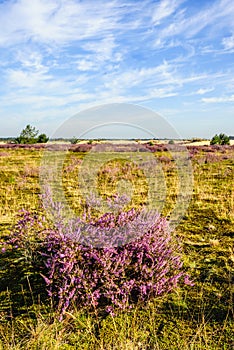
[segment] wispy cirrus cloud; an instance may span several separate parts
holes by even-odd
[[[180,7],[181,4],[185,2],[185,0],[162,0],[154,5],[153,11],[152,14],[152,21],[154,25],[158,25],[162,23],[165,18],[167,18],[174,14],[176,10]]]
[[[209,29],[208,36],[210,32],[212,32],[217,29],[221,29],[227,27],[234,27],[233,20],[232,20],[234,12],[234,4],[232,0],[222,0],[220,1],[215,1],[211,3],[204,2],[204,8],[198,7],[197,11],[189,15],[187,14],[186,7],[182,10],[175,13],[169,26],[165,26],[160,33],[160,37],[163,38],[176,37],[174,36],[180,35],[184,38],[190,39],[194,37],[204,29]]]
[[[49,0],[31,0],[29,5],[28,0],[12,1],[11,0],[6,3],[2,3],[0,6],[1,11],[0,20],[3,30],[1,31],[0,40],[0,45],[11,45],[18,42],[24,42],[30,39],[33,41],[41,43],[58,43],[58,44],[100,36],[118,26],[118,22],[122,12],[122,9],[116,6],[114,1],[106,2],[108,1],[101,2],[99,1],[93,2],[91,7],[89,2],[79,2],[72,0],[63,1]]]
[[[195,94],[199,95],[203,95],[213,91],[215,89],[212,87],[210,88],[201,88],[196,91]]]
[[[225,37],[223,38],[222,43],[224,47],[225,50],[233,50],[234,48],[234,35],[230,35],[232,36]]]
[[[0,76],[1,80],[0,91],[1,106],[0,117],[9,116],[8,123],[12,122],[12,135],[14,132],[16,115],[24,121],[36,120],[43,125],[52,126],[59,119],[66,118],[81,109],[98,103],[121,102],[139,103],[165,111],[175,111],[175,115],[184,114],[190,118],[191,112],[185,105],[195,109],[197,119],[205,104],[207,108],[216,103],[215,108],[222,104],[222,110],[225,104],[227,115],[231,115],[230,108],[233,102],[234,88],[233,80],[234,74],[233,58],[234,48],[233,34],[234,30],[234,4],[232,0],[221,0],[197,2],[191,2],[187,0],[149,0],[141,1],[121,0],[87,1],[69,0],[64,1],[56,0],[9,0],[0,3]],[[210,96],[214,90],[217,97]],[[46,118],[51,122],[45,123]]]
[[[202,102],[209,103],[221,103],[234,102],[234,94],[230,96],[216,97],[212,97],[202,98]]]

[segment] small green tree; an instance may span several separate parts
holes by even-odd
[[[38,137],[37,142],[40,143],[45,143],[49,140],[49,136],[48,138],[47,135],[43,133],[44,134],[40,134]]]
[[[218,136],[216,133],[215,137],[214,135],[210,142],[210,145],[216,145],[214,144],[224,145],[228,145],[230,144],[230,140],[229,136],[225,135],[224,133],[220,133]]]
[[[214,135],[210,142],[210,145],[219,144],[220,140],[218,135],[216,135],[218,134]]]
[[[77,144],[79,140],[79,139],[74,136],[71,140],[70,139],[71,144]]]
[[[32,125],[27,125],[21,132],[19,137],[16,138],[15,141],[20,144],[32,144],[37,142],[37,136],[39,132],[36,128],[31,126]]]
[[[45,143],[50,139],[45,135],[47,134],[41,134],[38,136],[39,131],[35,129],[37,128],[30,126],[32,125],[28,125],[21,131],[20,136],[15,139],[15,142],[19,144],[28,144],[41,143]]]
[[[229,136],[226,135],[222,133],[222,134],[219,135],[220,139],[220,144],[223,145],[229,145],[230,144],[230,140]]]

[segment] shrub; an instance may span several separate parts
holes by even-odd
[[[70,148],[71,151],[76,152],[87,152],[91,150],[92,148],[92,144],[82,144],[76,145],[77,144],[73,145]]]
[[[213,145],[217,144],[220,145],[229,145],[230,143],[230,138],[226,135],[222,133],[218,135],[217,134],[211,139],[210,144]]]
[[[156,144],[152,141],[149,141],[147,144],[150,146],[154,146]]]
[[[45,135],[47,134],[41,134],[38,136],[39,131],[35,129],[37,128],[30,126],[32,125],[27,125],[21,132],[19,136],[13,141],[18,144],[30,144],[41,143],[45,143],[50,139]]]
[[[37,143],[47,143],[49,139],[49,137],[47,137],[47,135],[43,133],[44,134],[40,134],[37,139]]]
[[[71,144],[73,145],[78,143],[79,141],[79,139],[74,136],[72,139],[70,139]]]
[[[134,303],[145,302],[150,299],[170,292],[182,284],[191,284],[188,275],[182,270],[181,251],[179,243],[171,233],[166,219],[153,212],[139,211],[132,209],[126,212],[106,213],[97,219],[93,219],[89,216],[77,219],[64,223],[59,216],[53,227],[47,228],[48,224],[44,219],[25,211],[21,213],[21,217],[10,239],[8,244],[22,251],[23,256],[27,258],[36,273],[40,272],[44,279],[48,293],[62,320],[65,311],[72,310],[73,303],[80,308],[85,307],[107,313],[114,313],[116,309],[124,309],[131,308]],[[50,202],[55,212],[60,213],[61,204]]]
[[[195,137],[191,139],[191,143],[199,142],[206,141],[204,139]]]
[[[21,131],[20,136],[15,139],[15,142],[21,144],[32,144],[37,142],[37,136],[39,132],[36,128],[31,126],[32,125],[28,125]]]

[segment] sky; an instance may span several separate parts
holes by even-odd
[[[34,126],[41,132],[51,136],[73,116],[80,113],[80,118],[91,118],[97,126],[101,124],[100,116],[83,112],[101,105],[131,104],[146,108],[160,115],[183,138],[201,137],[210,138],[216,133],[222,132],[234,136],[234,2],[230,0],[133,0],[5,0],[0,1],[0,137],[17,136],[27,124]],[[155,128],[154,120],[146,117],[143,123],[146,129]],[[79,136],[79,128],[70,128],[71,136]],[[102,137],[101,128],[97,127],[94,137]],[[119,121],[110,113],[109,124]],[[131,138],[132,134],[130,127],[125,136]],[[138,125],[137,118],[131,124]]]

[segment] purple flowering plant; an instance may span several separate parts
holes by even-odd
[[[61,209],[61,203],[56,203],[49,197],[48,203],[57,214],[57,218],[52,224],[42,216],[23,211],[14,231],[3,249],[10,246],[14,249],[20,249],[30,262],[34,269],[41,274],[46,285],[47,292],[60,316],[60,321],[67,311],[71,311],[73,306],[95,310],[113,314],[118,309],[124,310],[132,307],[135,303],[146,302],[150,299],[167,294],[181,285],[193,285],[183,267],[181,256],[181,246],[172,233],[166,219],[153,211],[131,209],[125,212],[121,209],[106,213],[97,219],[85,214],[82,218],[70,219],[65,222],[62,218]],[[115,210],[120,200],[117,195]]]

